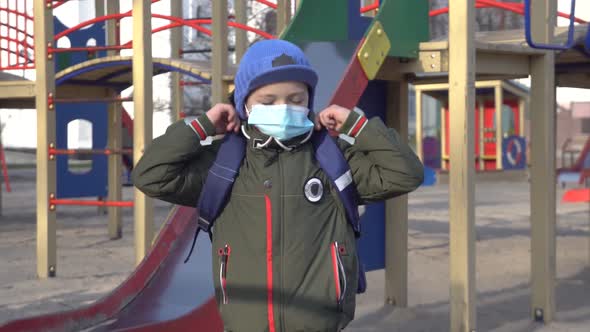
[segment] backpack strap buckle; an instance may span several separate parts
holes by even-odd
[[[211,222],[200,216],[199,215],[198,222],[198,227],[202,230],[206,232],[210,232]]]

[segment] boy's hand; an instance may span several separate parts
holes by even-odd
[[[322,126],[330,130],[339,132],[342,126],[346,121],[351,112],[352,111],[348,109],[337,105],[331,105],[319,113],[318,117],[318,121],[316,123],[316,130],[320,130]]]
[[[241,122],[233,106],[228,104],[217,104],[211,108],[206,114],[209,119],[216,129],[216,134],[224,134],[228,132],[238,132],[240,129]]]

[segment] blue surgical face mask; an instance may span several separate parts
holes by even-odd
[[[252,106],[248,119],[248,123],[254,126],[264,134],[275,138],[279,140],[287,140],[307,133],[314,128],[313,122],[309,120],[308,116],[309,112],[308,108],[301,106],[284,104],[278,105],[264,105],[258,104]]]

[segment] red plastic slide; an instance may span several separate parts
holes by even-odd
[[[222,322],[217,310],[213,286],[211,267],[211,246],[208,236],[199,237],[194,253],[189,263],[183,263],[191,244],[196,225],[196,209],[185,207],[177,207],[172,210],[151,251],[126,281],[104,298],[89,306],[74,310],[9,322],[0,327],[0,332],[69,331],[204,331],[212,332],[223,331]]]

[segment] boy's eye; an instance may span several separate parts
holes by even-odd
[[[298,105],[303,103],[303,98],[299,97],[293,97],[295,98],[291,98],[290,102],[294,104],[297,104]]]

